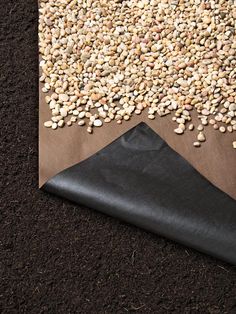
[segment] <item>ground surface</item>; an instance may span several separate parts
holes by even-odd
[[[41,192],[37,187],[37,121],[38,117],[37,68],[37,1],[29,0],[0,0],[0,45],[1,67],[0,74],[1,148],[0,165],[1,173],[0,250],[0,313],[7,313],[125,313],[129,312],[144,313],[212,313],[236,313],[236,269],[219,261],[173,243],[169,241],[72,203]]]

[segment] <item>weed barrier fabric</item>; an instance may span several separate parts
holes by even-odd
[[[49,180],[42,188],[46,191],[52,193],[118,218],[196,249],[222,259],[236,265],[236,204],[235,200],[214,186],[190,165],[187,161],[168,146],[166,142],[144,123],[141,123],[86,160],[64,170]]]
[[[115,123],[109,123],[100,128],[95,129],[94,135],[88,134],[85,128],[76,125],[54,131],[44,127],[43,122],[50,119],[50,111],[45,101],[45,95],[41,91],[40,84],[39,137],[39,186],[44,190],[115,217],[188,246],[209,254],[236,265],[236,152],[232,149],[233,133],[222,134],[209,127],[205,130],[207,141],[200,149],[194,148],[192,144],[197,134],[190,131],[181,136],[175,135],[173,131],[175,124],[171,121],[171,117],[159,118],[153,121],[147,120],[145,111],[141,116],[134,116],[131,120],[119,125]],[[196,125],[197,117],[193,115],[193,121]]]

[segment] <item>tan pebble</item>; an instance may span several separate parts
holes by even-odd
[[[129,115],[125,115],[124,118],[125,121],[127,121],[131,118],[130,117]]]
[[[180,123],[178,127],[179,128],[183,130],[183,132],[186,128],[184,124],[182,123]]]
[[[83,111],[79,113],[78,117],[81,119],[82,119],[86,116],[87,117],[85,112]]]
[[[84,120],[80,120],[78,123],[79,126],[84,126],[85,125],[85,121]]]
[[[88,133],[91,134],[93,133],[93,129],[90,127],[88,127],[87,130]]]
[[[76,116],[72,116],[70,120],[71,120],[72,124],[73,123],[77,121],[77,117]]]
[[[64,120],[60,120],[58,123],[58,125],[61,129],[65,124]]]
[[[57,93],[53,93],[51,96],[51,99],[57,100],[59,96],[58,95]]]
[[[200,147],[201,145],[202,144],[198,141],[197,141],[193,143],[193,146],[196,147]]]
[[[44,126],[47,128],[51,128],[53,124],[53,122],[52,121],[48,121],[44,123]]]
[[[236,104],[233,103],[229,105],[229,110],[232,111],[236,111]]]
[[[150,114],[149,116],[148,114],[148,118],[152,120],[155,119],[155,115]]]
[[[79,115],[79,111],[77,110],[73,110],[73,112],[72,112],[74,116],[78,116]]]
[[[192,124],[190,124],[188,128],[191,132],[194,128],[194,125]]]
[[[69,98],[69,96],[65,94],[60,94],[59,97],[59,101],[64,102],[68,102]]]
[[[216,121],[219,122],[222,120],[222,116],[217,115],[215,118]]]
[[[61,108],[60,111],[61,116],[63,117],[67,117],[68,113],[66,109],[65,108]]]
[[[185,105],[185,108],[188,110],[192,110],[194,108],[190,105]]]
[[[220,111],[221,114],[222,112],[222,114],[227,112],[227,109],[226,108],[222,108]]]
[[[213,125],[215,124],[215,120],[214,119],[210,119],[209,122],[212,126]]]
[[[200,124],[199,126],[198,124],[197,130],[199,131],[203,131],[204,130],[204,126]]]
[[[143,110],[143,104],[139,103],[140,104],[137,104],[136,108],[139,110]]]
[[[78,100],[78,96],[74,95],[76,96],[71,96],[70,99],[71,102],[73,103],[77,101]]]
[[[100,100],[102,97],[102,95],[98,93],[99,94],[95,94],[95,93],[91,95],[91,100],[96,101]]]
[[[201,122],[203,126],[204,126],[208,125],[208,121],[204,119],[203,118]]]
[[[56,130],[58,126],[57,123],[53,123],[52,125],[52,129],[55,130]]]
[[[217,130],[219,129],[219,126],[216,124],[214,124],[213,127],[216,131]]]
[[[51,120],[54,122],[58,122],[57,116],[58,117],[57,115],[56,117],[52,117]]]
[[[226,128],[223,126],[222,125],[219,129],[219,130],[221,133],[225,133],[226,132]]]
[[[234,149],[236,149],[236,141],[232,141],[234,142],[232,144]]]
[[[197,138],[199,142],[203,142],[207,139],[206,138],[203,132],[200,132],[197,137]]]
[[[211,113],[206,109],[203,109],[201,113],[206,116],[207,116]]]
[[[50,96],[46,96],[45,99],[45,100],[47,104],[51,101],[51,97]]]
[[[175,130],[174,128],[174,132],[179,135],[183,134],[184,132],[184,130],[180,128],[176,128]]]
[[[70,121],[68,121],[67,124],[67,126],[72,126],[72,122]]]

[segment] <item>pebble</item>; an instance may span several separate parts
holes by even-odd
[[[66,109],[65,108],[61,108],[60,111],[61,116],[63,117],[67,117],[68,113]]]
[[[232,144],[234,149],[236,149],[236,141],[232,141],[234,142]]]
[[[98,94],[93,93],[91,96],[91,100],[96,101],[100,100],[102,97],[102,95],[98,93]]]
[[[204,126],[208,125],[208,121],[206,119],[202,119],[201,122],[203,126]]]
[[[52,125],[52,129],[55,130],[56,130],[58,126],[57,123],[53,123]]]
[[[204,126],[200,124],[199,126],[198,124],[197,130],[199,131],[203,131],[204,130]]]
[[[192,124],[190,124],[188,128],[190,131],[194,130],[194,125]]]
[[[197,137],[197,138],[199,142],[203,142],[207,139],[206,138],[203,132],[200,132]]]
[[[83,119],[85,117],[86,113],[83,111],[79,113],[78,117],[81,119]]]
[[[64,120],[60,120],[58,123],[58,125],[61,129],[65,124]]]
[[[221,133],[225,133],[226,132],[226,128],[223,126],[222,125],[219,129],[219,130]]]
[[[184,132],[184,130],[180,128],[176,128],[175,130],[174,128],[174,132],[179,135],[183,134]]]
[[[227,126],[227,131],[231,133],[233,132],[233,130],[232,126]]]
[[[53,124],[53,122],[51,121],[46,121],[44,124],[45,127],[47,128],[51,128]]]
[[[198,141],[197,141],[193,143],[193,146],[196,147],[200,147],[201,145],[202,144]]]
[[[59,101],[64,102],[68,102],[69,98],[70,97],[66,94],[59,94]]]
[[[84,120],[80,120],[78,123],[79,126],[84,126],[85,125],[85,121]]]
[[[236,111],[236,104],[233,103],[229,105],[229,110],[232,111]]]
[[[93,125],[96,127],[101,127],[103,124],[101,120],[97,119],[93,122]]]
[[[206,109],[203,109],[201,113],[206,116],[207,116],[211,113]]]
[[[90,127],[88,127],[87,130],[88,133],[91,134],[93,133],[93,129]]]

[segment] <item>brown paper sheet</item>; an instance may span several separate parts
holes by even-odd
[[[177,126],[171,119],[171,115],[164,117],[158,117],[154,120],[149,120],[145,111],[140,116],[134,115],[130,121],[125,121],[120,125],[113,121],[100,128],[95,128],[92,135],[86,132],[86,127],[80,127],[76,124],[70,127],[66,126],[62,129],[53,130],[45,128],[43,124],[45,121],[50,120],[51,115],[50,110],[45,101],[45,94],[41,92],[41,83],[39,89],[39,185],[40,187],[49,179],[63,170],[71,166],[84,160],[100,150],[133,127],[141,122],[145,122],[168,143],[170,147],[176,151],[192,164],[200,173],[216,186],[231,196],[236,199],[236,152],[232,147],[232,141],[236,139],[235,133],[222,134],[209,126],[205,128],[205,132],[207,139],[200,149],[193,147],[193,143],[196,139],[197,131],[186,131],[184,135],[176,135],[172,130]],[[198,126],[197,117],[193,118]]]

